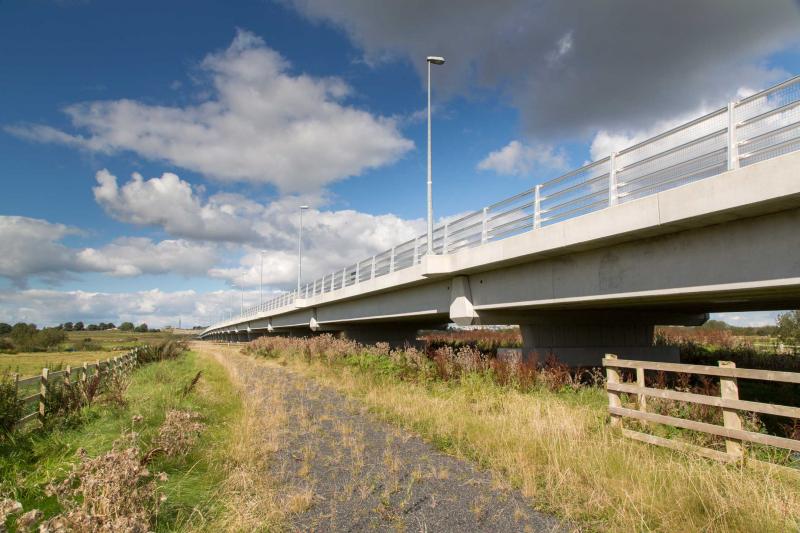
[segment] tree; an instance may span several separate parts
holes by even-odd
[[[94,324],[89,324],[86,328],[87,331],[96,331],[100,329],[98,325]]]
[[[0,323],[0,335],[5,335],[11,332],[12,328],[12,326],[6,323]]]
[[[148,327],[146,323],[142,323],[133,330],[136,332],[146,332],[148,331]]]
[[[779,315],[777,319],[777,324],[776,335],[780,341],[786,344],[800,344],[800,310],[793,310]]]
[[[66,331],[72,331],[73,329],[73,322],[65,322],[63,325],[63,329]]]
[[[109,323],[106,324],[106,329],[114,329],[116,327],[114,323],[109,322]]]
[[[74,324],[73,329],[75,331],[83,331],[84,329],[84,323],[81,321],[79,321]]]
[[[119,329],[119,330],[124,331],[133,331],[134,329],[134,324],[130,322],[124,322],[120,324]]]
[[[67,339],[67,335],[63,330],[56,328],[44,328],[44,329],[36,333],[33,340],[33,344],[37,347],[47,349],[47,348],[56,347]]]

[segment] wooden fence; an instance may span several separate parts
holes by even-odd
[[[98,360],[93,363],[84,362],[82,366],[76,367],[67,366],[64,370],[51,372],[48,368],[43,368],[40,375],[25,378],[15,375],[16,394],[23,404],[23,408],[28,412],[17,421],[16,426],[18,428],[32,421],[38,420],[43,421],[46,414],[46,404],[49,385],[59,380],[67,387],[72,387],[78,384],[85,385],[91,376],[107,374],[111,372],[128,371],[135,365],[138,357],[139,348],[138,347],[125,354],[114,358],[103,360]]]
[[[742,429],[741,412],[753,412],[792,418],[800,418],[800,408],[796,407],[749,401],[739,399],[737,378],[786,383],[800,384],[800,373],[737,368],[733,362],[720,361],[717,366],[694,365],[618,359],[615,355],[608,354],[602,362],[606,370],[609,411],[612,425],[621,427],[623,417],[635,419],[645,423],[658,423],[724,437],[726,446],[725,452],[668,439],[638,431],[622,428],[623,434],[633,439],[682,451],[691,451],[716,460],[729,461],[742,459],[744,453],[743,441],[778,447],[800,452],[800,440],[759,433]],[[716,396],[647,387],[645,381],[645,370],[691,374],[718,377],[720,394]],[[718,407],[723,409],[723,426],[648,412],[647,397]],[[636,409],[622,407],[621,393],[633,395],[637,398]],[[622,381],[620,369],[636,369],[636,382],[627,383]]]

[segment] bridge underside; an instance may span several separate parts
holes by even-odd
[[[557,253],[504,262],[484,271],[468,270],[449,275],[431,276],[423,282],[397,290],[367,294],[352,299],[301,308],[269,318],[246,321],[237,326],[241,331],[212,331],[211,336],[241,339],[248,326],[252,335],[271,333],[310,334],[325,331],[337,332],[365,342],[388,341],[395,345],[414,341],[417,330],[454,322],[461,325],[520,324],[526,353],[536,353],[541,359],[551,353],[568,364],[598,364],[604,352],[637,359],[676,360],[677,351],[653,346],[653,325],[698,325],[705,321],[709,312],[800,308],[800,211],[797,207],[739,219],[735,213],[729,213],[712,223],[696,227],[676,225],[672,233],[646,236],[639,233],[622,242],[595,241],[591,246],[575,246]]]

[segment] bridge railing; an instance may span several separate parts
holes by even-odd
[[[503,239],[656,193],[800,149],[800,77],[796,77],[738,101],[599,160],[479,210],[437,226],[433,233],[433,253],[452,254],[464,249]],[[281,295],[263,304],[246,310],[242,315],[247,317],[293,304],[296,298],[310,297],[374,279],[418,264],[427,252],[427,234],[416,238],[310,282],[295,291]]]

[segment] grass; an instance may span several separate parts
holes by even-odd
[[[168,332],[153,332],[141,333],[107,330],[97,331],[68,332],[66,342],[55,351],[40,352],[0,353],[0,372],[6,370],[24,377],[38,375],[43,367],[55,370],[70,366],[80,366],[84,361],[89,363],[114,357],[135,346],[148,343],[156,344],[173,336]],[[82,349],[89,346],[89,350]]]
[[[493,471],[521,490],[539,510],[550,512],[592,530],[613,531],[796,531],[800,523],[799,474],[779,467],[722,464],[628,440],[608,425],[606,393],[599,387],[563,388],[554,392],[540,386],[527,391],[499,385],[486,373],[467,373],[454,380],[417,379],[386,362],[360,356],[332,357],[330,353],[314,357],[307,353],[270,353],[276,364],[287,365],[362,402],[385,421],[416,431],[445,452],[472,460]]]
[[[225,370],[209,358],[190,352],[176,359],[146,365],[135,371],[126,395],[127,403],[124,407],[100,402],[84,409],[79,418],[56,430],[19,435],[4,444],[0,456],[0,493],[20,501],[26,511],[37,507],[50,517],[59,511],[58,502],[45,491],[48,483],[64,478],[76,460],[76,451],[82,447],[93,457],[110,450],[114,441],[131,430],[138,432],[142,450],[153,447],[167,412],[172,409],[195,411],[201,414],[205,428],[187,454],[171,457],[159,454],[150,467],[153,472],[165,471],[169,478],[158,485],[167,498],[160,507],[155,524],[155,531],[193,531],[205,529],[227,511],[219,496],[219,489],[228,476],[228,451],[238,437],[232,429],[242,417],[242,403]],[[194,389],[184,396],[182,392],[198,373],[202,371],[201,378]],[[134,424],[133,418],[140,415],[142,420]]]

